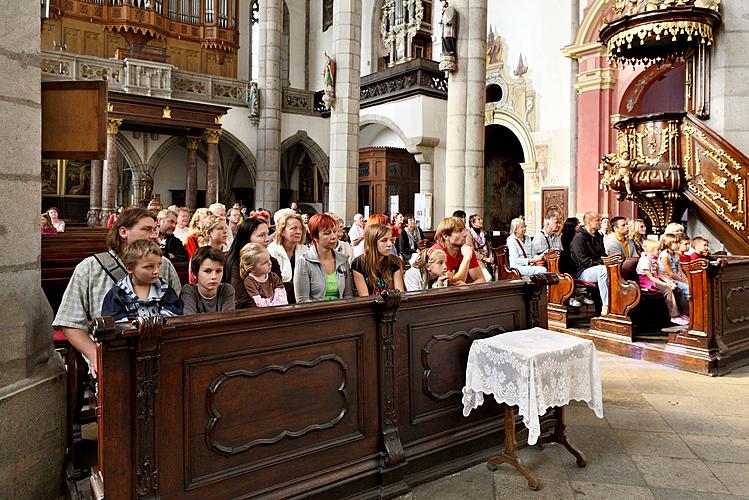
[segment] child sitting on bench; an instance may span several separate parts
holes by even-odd
[[[129,244],[121,254],[121,258],[128,274],[114,285],[105,296],[102,305],[101,316],[110,316],[116,321],[131,321],[141,317],[146,317],[158,315],[167,316],[176,316],[182,314],[182,306],[176,293],[160,275],[162,264],[162,250],[157,242],[150,240],[138,240]]]
[[[677,290],[677,285],[667,278],[662,278],[658,270],[658,258],[660,245],[658,241],[650,239],[643,240],[643,252],[638,262],[636,269],[638,276],[641,289],[647,291],[658,291],[664,296],[671,320],[675,325],[685,326],[689,324],[689,320],[688,315],[682,313],[683,309],[688,312],[688,304],[684,307],[684,300],[677,301],[677,295],[682,298],[681,292]]]

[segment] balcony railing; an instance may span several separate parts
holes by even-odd
[[[250,81],[219,77],[180,70],[169,64],[139,59],[127,58],[123,60],[105,59],[62,52],[52,52],[42,51],[41,69],[44,80],[106,80],[110,90],[134,94],[235,106],[246,106]],[[317,92],[291,88],[284,88],[282,110],[287,113],[327,117],[329,113],[322,104],[322,91]]]
[[[408,62],[362,77],[360,94],[362,108],[376,105],[384,102],[396,100],[415,95],[424,95],[447,100],[447,79],[439,68],[439,63],[426,59],[415,59]]]

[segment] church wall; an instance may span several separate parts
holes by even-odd
[[[250,80],[249,69],[249,62],[250,58],[249,45],[251,35],[250,12],[250,0],[239,0],[239,44],[240,46],[237,53],[237,78],[241,80]]]
[[[319,90],[323,88],[322,71],[324,64],[324,58],[323,53],[326,49],[332,57],[336,57],[333,53],[333,27],[331,26],[326,32],[322,32],[322,0],[310,0],[310,27],[308,51],[310,60],[310,90]]]
[[[305,38],[305,0],[287,0],[286,4],[289,10],[290,24],[289,78],[291,87],[303,89],[305,86],[305,72],[306,50],[307,45]],[[312,17],[312,10],[310,14]]]
[[[529,69],[526,75],[536,93],[536,104],[537,128],[532,135],[535,146],[544,152],[546,164],[539,167],[526,182],[526,186],[532,188],[526,195],[526,216],[530,215],[529,226],[535,226],[534,221],[540,208],[540,188],[546,185],[568,185],[570,177],[570,147],[572,138],[570,128],[570,84],[571,60],[561,54],[560,49],[570,43],[574,36],[570,29],[571,14],[569,3],[556,0],[540,0],[522,3],[505,0],[496,0],[488,3],[488,24],[493,27],[494,33],[501,36],[505,48],[504,61],[512,70],[517,66],[520,54]]]
[[[232,107],[222,119],[222,128],[228,131],[246,145],[254,155],[256,155],[257,143],[257,128],[249,123],[249,112],[247,108],[241,107]]]
[[[361,75],[365,76],[376,71],[376,62],[373,58],[373,44],[379,44],[379,21],[375,21],[375,7],[378,1],[368,0],[364,0],[362,7],[362,30],[361,61]]]
[[[153,177],[154,181],[153,194],[159,194],[163,205],[168,206],[171,202],[171,195],[170,190],[184,190],[186,186],[187,149],[182,146],[174,146],[162,159]],[[198,175],[197,190],[206,190],[206,164],[199,153],[197,164]],[[202,145],[201,150],[205,151]]]
[[[171,135],[161,134],[154,134],[129,131],[120,131],[120,133],[132,146],[144,166],[148,164],[148,161],[163,143],[172,137]]]
[[[330,150],[330,120],[312,116],[282,113],[281,142],[301,131],[305,131],[312,140],[329,156]]]
[[[383,128],[372,125],[366,126],[361,129],[359,139],[359,148],[377,147],[406,148],[400,137],[394,132],[387,128]]]
[[[711,117],[705,123],[717,132],[745,154],[749,154],[749,128],[745,118],[749,112],[749,83],[746,78],[749,67],[749,59],[746,55],[746,49],[749,45],[749,1],[726,1],[720,3],[724,22],[718,29],[713,47],[711,102]]]

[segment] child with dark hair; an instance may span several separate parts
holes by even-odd
[[[182,306],[176,293],[160,275],[162,264],[162,252],[159,244],[151,240],[140,240],[129,243],[120,256],[128,274],[116,283],[106,295],[103,301],[101,315],[110,316],[116,321],[130,321],[138,318],[158,315],[167,316],[176,316],[182,314]]]
[[[195,251],[190,263],[192,273],[196,278],[196,283],[186,285],[182,290],[180,297],[184,314],[197,314],[214,312],[231,311],[235,309],[235,289],[228,283],[222,283],[225,261],[225,257],[221,251],[209,246],[204,246]]]

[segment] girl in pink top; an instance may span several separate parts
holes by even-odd
[[[647,291],[658,291],[664,296],[666,304],[668,308],[672,323],[682,326],[689,325],[689,319],[686,314],[682,314],[682,310],[688,311],[688,305],[678,303],[674,291],[677,287],[675,283],[663,279],[659,276],[658,265],[658,257],[660,246],[659,241],[648,239],[643,241],[643,252],[638,262],[636,270],[637,272],[641,289]],[[679,298],[684,298],[680,293]]]

